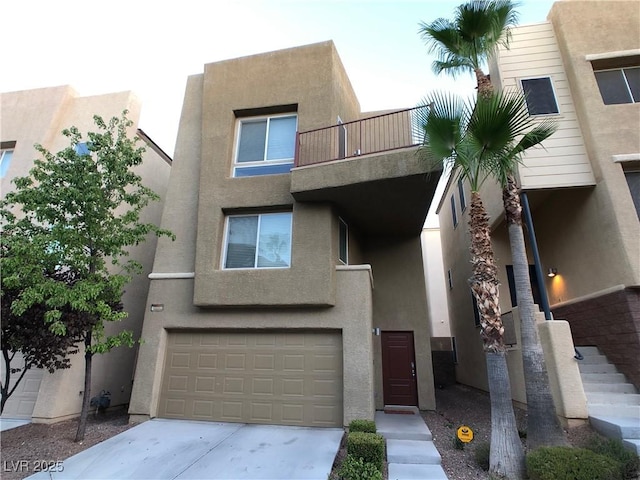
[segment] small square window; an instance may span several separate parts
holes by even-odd
[[[291,235],[292,215],[290,211],[281,213],[276,213],[249,215],[236,215],[227,217],[225,249],[223,269],[286,268],[291,266]]]
[[[636,103],[640,102],[640,67],[631,67],[627,68],[623,68],[594,71],[595,76],[604,104],[608,105],[617,104]]]
[[[455,195],[452,195],[450,200],[451,202],[451,208],[452,214],[453,226],[456,227],[458,223],[458,219],[456,209]]]
[[[297,115],[277,115],[276,116],[245,118],[239,120],[238,135],[233,173],[233,177],[240,177],[288,173],[293,165],[295,150],[295,139],[297,128]]]
[[[75,145],[74,149],[77,155],[90,155],[91,153],[89,148],[89,144],[84,142],[82,142]]]
[[[530,115],[538,115],[557,114],[559,111],[552,83],[550,77],[543,77],[541,78],[522,79],[521,82],[526,98],[527,107]]]
[[[339,259],[343,264],[348,265],[348,226],[341,217],[339,220]]]
[[[466,201],[464,189],[464,185],[463,178],[459,178],[458,183],[457,181],[458,186],[458,190],[460,199],[461,212],[464,212],[466,208]]]

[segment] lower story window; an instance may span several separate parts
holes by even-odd
[[[282,212],[280,213],[273,213],[227,216],[225,250],[223,268],[227,269],[276,268],[289,268],[291,263],[291,242],[292,212]]]

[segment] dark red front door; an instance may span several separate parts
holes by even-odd
[[[381,333],[383,376],[383,392],[385,405],[404,405],[417,406],[417,391],[413,332],[388,332]]]

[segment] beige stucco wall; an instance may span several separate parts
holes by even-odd
[[[384,331],[413,331],[416,362],[416,371],[418,386],[418,400],[420,409],[435,409],[435,397],[433,387],[433,372],[430,342],[431,333],[428,317],[420,238],[407,239],[370,239],[366,245],[365,256],[367,263],[371,264],[375,280],[375,287],[373,295],[373,326]],[[376,409],[384,408],[380,336],[376,336],[374,344],[374,362],[376,374],[375,393]]]
[[[372,350],[372,292],[371,273],[369,267],[338,267],[336,303],[333,308],[279,309],[219,309],[211,310],[195,307],[192,302],[193,279],[169,280],[153,280],[148,300],[147,316],[143,331],[144,344],[140,348],[135,384],[129,411],[134,421],[156,416],[165,354],[167,329],[195,328],[204,329],[330,329],[342,331],[343,351],[344,419],[345,425],[355,418],[373,418],[374,408],[372,391],[374,382]],[[163,312],[150,312],[150,304],[163,304]]]
[[[423,268],[425,272],[425,279],[431,334],[434,337],[451,337],[447,299],[447,283],[443,266],[442,255],[442,248],[439,228],[424,228],[421,237],[421,241],[423,261]]]
[[[338,115],[344,120],[354,119],[359,109],[357,101],[332,42],[317,44],[205,65],[201,92],[201,156],[198,212],[194,303],[201,306],[264,305],[334,305],[335,277],[333,243],[330,238],[332,217],[330,205],[295,205],[291,195],[290,174],[239,178],[231,178],[237,124],[235,111],[282,105],[296,105],[299,131],[336,124]],[[246,212],[256,207],[293,211],[293,243],[291,268],[281,270],[222,270],[220,257],[224,234],[224,212]],[[270,284],[269,290],[261,287]]]
[[[13,158],[6,176],[2,180],[2,194],[13,188],[10,179],[27,174],[35,159],[41,156],[32,146],[37,142],[54,153],[69,146],[69,139],[60,133],[65,128],[76,126],[86,139],[87,131],[97,131],[93,118],[94,114],[101,115],[106,122],[113,116],[119,117],[125,109],[129,111],[128,118],[134,123],[128,132],[131,136],[135,135],[141,109],[140,101],[130,92],[119,92],[110,94],[81,97],[71,87],[61,86],[24,91],[3,93],[0,100],[2,107],[0,141],[16,141]],[[84,357],[80,353],[72,357],[73,368],[50,374],[45,371],[33,414],[33,421],[40,422],[57,421],[79,413],[81,406],[84,372]],[[127,404],[130,398],[137,347],[132,348],[120,347],[110,353],[94,356],[92,372],[92,396],[99,394],[102,389],[111,392],[111,406]],[[156,238],[150,235],[144,244],[130,248],[130,257],[143,264],[143,272],[128,284],[122,300],[129,317],[116,324],[106,325],[106,334],[126,329],[132,330],[135,338],[140,336],[149,281],[147,276],[150,272],[155,252]],[[171,166],[152,149],[147,147],[142,164],[135,170],[143,179],[143,183],[160,195],[161,201],[150,204],[141,214],[141,221],[159,224]]]

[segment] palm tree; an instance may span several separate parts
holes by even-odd
[[[517,122],[513,122],[513,111],[518,99],[515,95],[496,94],[486,98],[478,98],[475,106],[462,102],[453,95],[434,94],[424,102],[431,106],[421,120],[425,130],[425,145],[420,151],[426,160],[432,163],[444,161],[454,174],[458,174],[469,181],[471,192],[469,229],[471,239],[472,273],[469,283],[478,306],[483,344],[486,356],[487,370],[491,402],[492,431],[491,435],[490,472],[494,475],[515,479],[524,478],[524,454],[518,433],[512,403],[499,301],[499,285],[496,266],[490,236],[489,219],[479,193],[482,184],[499,163],[498,159],[508,154],[513,148],[516,136],[522,133]]]
[[[455,78],[458,74],[469,72],[476,76],[478,93],[483,96],[489,95],[494,91],[489,78],[482,70],[483,65],[499,45],[508,46],[511,28],[517,24],[518,17],[514,3],[509,0],[472,0],[457,7],[452,21],[441,17],[429,24],[420,22],[420,33],[427,43],[430,53],[435,53],[437,57],[432,66],[435,73],[448,73]]]
[[[506,221],[508,226],[518,305],[521,322],[523,363],[528,412],[527,444],[529,448],[545,445],[566,445],[566,438],[556,413],[543,354],[535,322],[535,309],[531,288],[521,216],[522,209],[515,174],[519,153],[512,157],[506,157],[495,166],[494,174],[502,185]],[[431,52],[438,56],[432,67],[436,73],[448,73],[455,77],[458,73],[471,72],[476,75],[478,96],[487,98],[494,94],[489,76],[483,72],[482,67],[500,44],[508,48],[511,28],[517,24],[518,17],[514,3],[509,0],[473,0],[457,7],[453,21],[440,18],[430,24],[420,23],[420,31]]]

